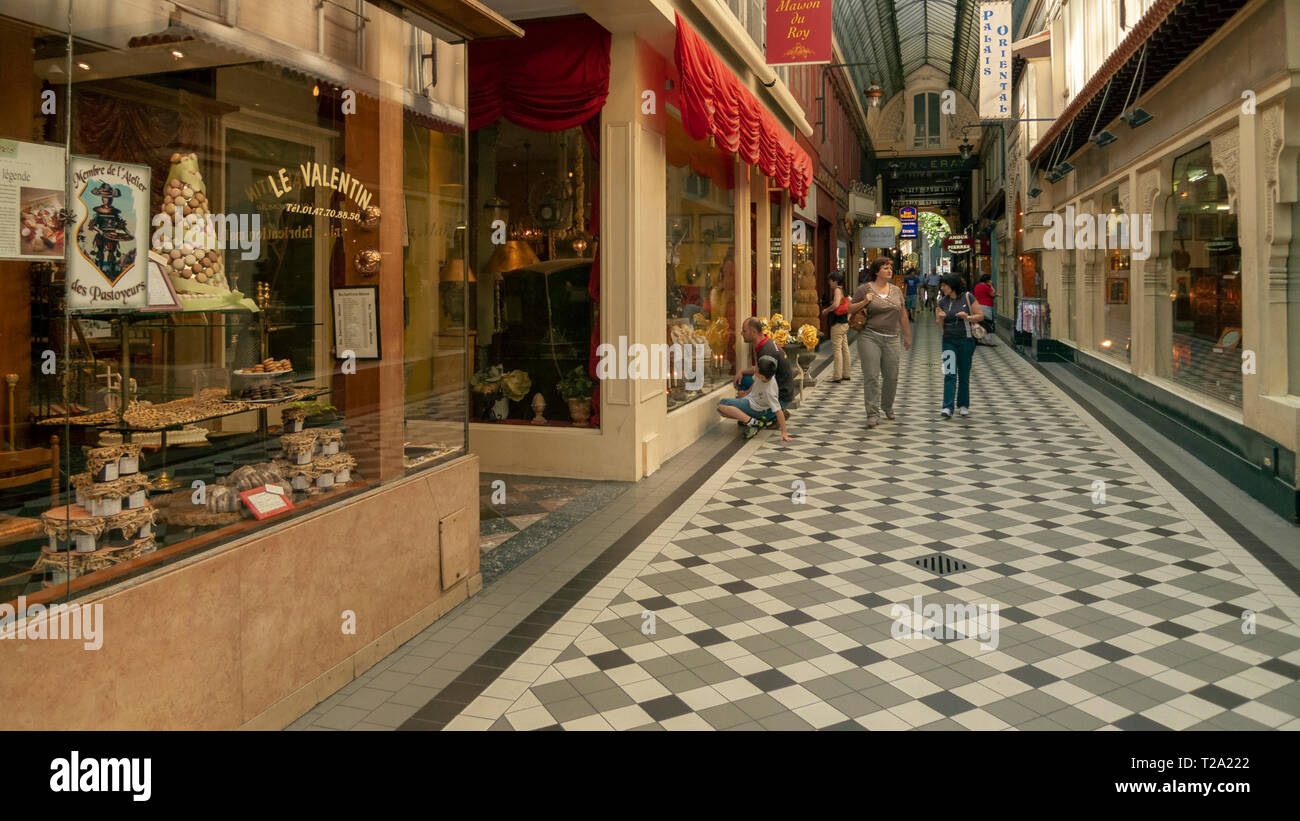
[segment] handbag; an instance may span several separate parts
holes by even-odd
[[[849,297],[844,296],[839,305],[835,308],[834,313],[837,315],[844,315],[848,310],[851,301]]]
[[[850,328],[854,331],[861,332],[866,325],[867,321],[867,309],[865,306],[851,315],[848,323]]]
[[[987,334],[987,330],[980,324],[972,324],[968,318],[965,322],[972,338],[977,342],[983,340]],[[968,315],[972,309],[969,292],[966,296]]]

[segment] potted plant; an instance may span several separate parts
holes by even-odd
[[[517,369],[506,373],[502,366],[498,365],[476,372],[471,378],[471,387],[474,392],[484,397],[487,404],[486,418],[491,421],[500,421],[509,417],[509,401],[522,401],[531,387],[531,379],[527,373]]]
[[[591,414],[591,399],[595,383],[588,375],[585,366],[577,366],[557,383],[557,389],[563,398],[568,402],[572,421],[576,427],[586,427]]]

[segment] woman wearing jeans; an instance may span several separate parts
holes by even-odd
[[[866,324],[858,335],[857,346],[864,377],[864,394],[868,427],[876,427],[882,414],[889,419],[894,419],[893,405],[897,386],[901,337],[904,349],[910,349],[912,342],[910,326],[904,306],[904,296],[901,289],[892,284],[892,260],[887,257],[879,257],[870,264],[867,281],[857,288],[848,310],[850,315],[860,310],[867,311]]]
[[[957,412],[963,417],[969,414],[969,375],[976,342],[970,326],[985,319],[980,306],[964,288],[963,280],[954,274],[941,278],[940,290],[941,294],[937,304],[937,322],[943,330],[941,363],[944,376],[943,406],[940,412],[943,419],[950,419],[954,412],[954,399]]]
[[[837,271],[829,274],[827,278],[831,288],[831,298],[827,307],[821,312],[823,316],[829,314],[831,344],[834,360],[833,368],[834,378],[828,381],[834,383],[848,381],[851,377],[850,371],[851,362],[848,344],[848,312],[841,313],[837,310],[846,299],[843,292],[844,280],[843,274]]]

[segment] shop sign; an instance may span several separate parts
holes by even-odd
[[[948,238],[943,241],[943,248],[951,254],[964,254],[971,252],[971,245],[968,239],[964,238]]]
[[[918,231],[917,212],[916,208],[908,206],[900,209],[899,218],[902,226],[900,238],[905,239],[914,239],[918,237]]]
[[[766,62],[770,65],[820,64],[832,62],[832,0],[767,0],[766,36],[767,42]]]
[[[937,174],[975,170],[978,166],[978,158],[973,156],[969,159],[963,159],[957,155],[952,156],[930,156],[889,158],[889,165],[891,170],[896,170],[900,176],[912,176],[926,174]]]
[[[871,226],[862,228],[859,235],[859,245],[863,248],[892,248],[895,243],[897,229],[892,226]]]
[[[301,164],[292,175],[288,168],[280,168],[276,174],[266,176],[264,183],[260,181],[246,191],[249,200],[254,201],[268,193],[279,199],[294,190],[295,186],[301,188],[326,187],[341,193],[357,206],[357,211],[326,208],[296,203],[286,203],[284,210],[329,218],[361,221],[366,217],[362,212],[371,204],[372,194],[360,180],[342,169],[321,163],[309,162]]]
[[[1235,248],[1236,244],[1235,240],[1229,239],[1217,239],[1206,242],[1206,250],[1213,252],[1218,252],[1229,251]]]
[[[62,260],[65,254],[64,237],[65,225],[60,221],[59,214],[66,206],[65,181],[65,154],[62,148],[4,139],[0,139],[0,227],[0,259]]]
[[[979,114],[981,119],[1007,119],[1012,116],[1010,104],[1011,62],[1011,2],[1000,0],[996,2],[980,2],[980,75]]]
[[[148,166],[111,162],[94,158],[74,157],[69,164],[69,186],[73,199],[71,206],[75,246],[68,255],[67,302],[69,310],[76,312],[119,309],[138,309],[147,307],[146,263],[150,221],[149,212],[150,170]]]

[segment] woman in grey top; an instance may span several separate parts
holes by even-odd
[[[861,310],[867,313],[866,324],[859,333],[856,344],[863,371],[865,400],[868,427],[876,427],[882,414],[889,419],[894,419],[893,405],[896,393],[901,340],[903,349],[911,349],[912,338],[902,290],[892,284],[893,264],[889,257],[879,257],[870,264],[867,281],[858,287],[849,306],[849,316]]]

